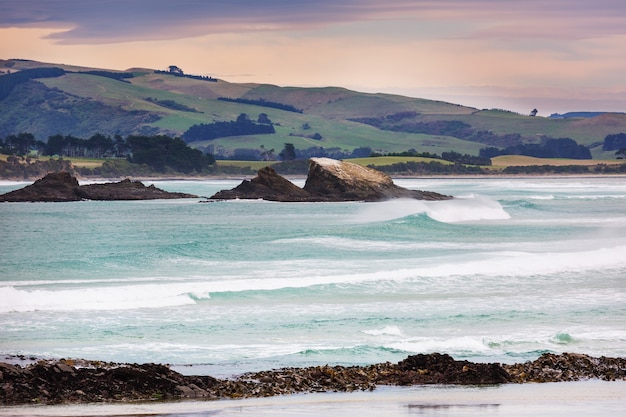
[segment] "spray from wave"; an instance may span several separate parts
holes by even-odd
[[[510,215],[506,212],[499,202],[484,196],[480,196],[472,195],[463,196],[450,200],[434,202],[404,199],[392,200],[365,206],[355,217],[354,221],[360,223],[388,221],[414,215],[424,214],[434,220],[445,223],[452,223],[488,220],[505,220],[510,219]]]

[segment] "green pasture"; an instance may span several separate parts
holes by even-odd
[[[386,166],[395,164],[399,163],[416,162],[423,162],[427,163],[432,162],[438,162],[444,164],[453,164],[453,162],[448,161],[439,159],[431,158],[418,157],[404,156],[383,156],[379,157],[357,158],[345,160],[357,164],[364,166]]]
[[[210,145],[232,151],[239,148],[259,149],[262,145],[279,153],[286,143],[293,143],[298,150],[313,147],[338,148],[348,152],[360,147],[370,147],[373,151],[383,153],[407,151],[412,148],[419,152],[441,153],[448,151],[477,155],[480,149],[490,145],[453,138],[449,136],[386,131],[348,120],[353,118],[382,117],[404,112],[417,113],[408,122],[460,121],[469,124],[475,131],[489,131],[499,135],[517,133],[537,144],[545,137],[561,138],[568,137],[591,148],[593,157],[599,159],[611,159],[611,153],[601,150],[601,143],[608,134],[626,132],[626,115],[610,114],[591,119],[550,119],[543,117],[532,117],[502,110],[482,110],[446,102],[388,94],[370,94],[357,92],[338,87],[304,88],[254,84],[236,84],[225,81],[210,82],[153,73],[149,70],[137,70],[134,77],[125,82],[88,74],[69,73],[61,77],[38,80],[48,87],[58,89],[75,96],[97,101],[112,107],[130,111],[138,110],[159,116],[159,120],[147,122],[140,128],[155,129],[164,134],[180,136],[193,124],[235,120],[239,114],[245,113],[254,121],[260,113],[266,113],[275,125],[276,134],[219,138],[211,141],[193,143],[192,146],[205,148]],[[303,110],[303,114],[262,106],[221,101],[217,97],[259,99],[292,105]],[[196,110],[192,112],[169,109],[145,99],[170,100]],[[107,121],[104,116],[90,115],[96,119],[92,125],[106,126]],[[308,138],[318,132],[324,138],[320,141]],[[78,101],[73,105],[80,106],[82,102]]]
[[[620,165],[623,161],[612,159],[603,160],[591,159],[586,160],[557,158],[541,158],[519,155],[504,155],[492,158],[492,168],[497,169],[503,169],[509,166],[540,166],[544,165],[557,166],[577,165],[582,166],[595,166],[599,164],[614,165]]]

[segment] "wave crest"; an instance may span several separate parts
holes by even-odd
[[[355,217],[355,221],[361,223],[387,221],[415,215],[424,214],[434,220],[445,223],[452,223],[488,220],[510,220],[510,216],[499,202],[488,197],[476,195],[468,195],[450,200],[433,202],[425,201],[402,199],[386,201],[365,206]]]

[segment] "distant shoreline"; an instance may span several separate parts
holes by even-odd
[[[457,174],[443,175],[439,174],[427,175],[390,175],[394,179],[460,179],[550,179],[573,178],[626,178],[626,174],[618,173],[614,173],[564,174],[493,174]],[[222,175],[197,177],[198,176],[134,176],[130,175],[126,176],[109,177],[89,176],[77,176],[78,181],[95,181],[99,182],[112,181],[118,181],[129,178],[135,181],[149,182],[152,181],[181,181],[198,182],[215,180],[226,181],[241,181],[253,178],[256,174],[238,175],[226,176]],[[0,178],[0,185],[4,182],[26,183],[35,181],[41,177],[34,177],[32,178]],[[307,175],[286,175],[283,177],[293,180],[305,180]]]

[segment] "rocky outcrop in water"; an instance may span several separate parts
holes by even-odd
[[[262,199],[270,201],[287,201],[291,202],[304,201],[310,201],[310,194],[275,172],[274,168],[266,167],[259,170],[256,177],[251,180],[245,180],[239,185],[231,190],[224,190],[220,191],[211,197],[211,199],[223,200],[242,199]]]
[[[163,365],[151,364],[119,364],[78,360],[38,361],[24,367],[0,362],[0,405],[77,403],[114,401],[201,399],[218,399],[260,397],[310,392],[346,392],[372,390],[381,385],[409,385],[432,384],[487,385],[510,383],[571,381],[589,379],[600,379],[609,381],[626,380],[626,359],[620,358],[592,357],[580,354],[544,354],[536,360],[521,364],[503,365],[496,363],[477,363],[456,360],[445,354],[432,353],[410,356],[396,365],[389,362],[367,366],[319,366],[303,368],[289,368],[245,374],[232,379],[218,379],[207,376],[184,376]]]
[[[220,191],[210,198],[214,200],[245,199],[262,199],[271,201],[294,202],[330,202],[353,201],[379,201],[398,198],[409,198],[423,200],[444,200],[452,198],[435,192],[411,190],[395,185],[388,175],[379,171],[348,162],[335,160],[327,158],[311,158],[306,182],[303,188],[298,187],[275,172],[273,168],[267,167],[260,170],[255,178],[251,180],[244,180],[240,185],[233,189]]]
[[[401,198],[408,198],[422,200],[446,200],[452,198],[435,192],[411,190],[395,185],[391,177],[380,171],[353,163],[325,158],[311,158],[307,179],[303,189],[320,200],[327,201],[378,201]]]
[[[0,202],[62,202],[86,200],[140,200],[163,199],[197,198],[197,196],[188,194],[167,192],[157,188],[153,185],[146,187],[143,183],[126,179],[121,182],[84,185],[79,185],[77,179],[66,172],[57,172],[48,174],[32,184],[21,189],[0,195]]]
[[[0,195],[0,201],[9,202],[34,202],[38,201],[55,202],[78,201],[82,199],[75,193],[79,186],[77,179],[66,172],[57,172],[48,174],[44,177],[35,181],[34,183],[21,189],[12,191],[6,194]]]

